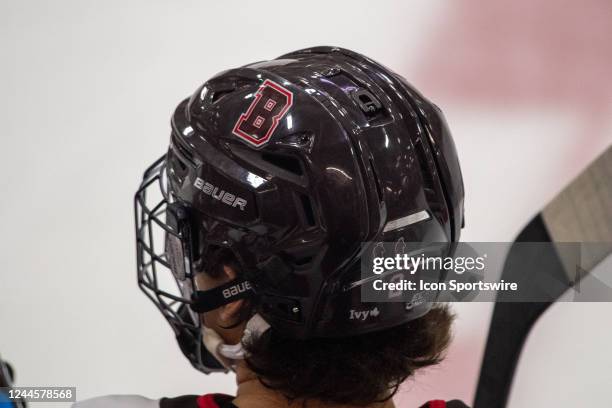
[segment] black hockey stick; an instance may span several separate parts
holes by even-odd
[[[512,281],[523,275],[525,270],[543,271],[542,275],[551,276],[565,284],[549,290],[551,301],[523,303],[497,302],[494,308],[473,408],[505,408],[508,399],[516,366],[525,341],[536,320],[545,312],[547,308],[571,286],[576,284],[612,252],[612,145],[549,203],[519,234],[514,242],[597,242],[596,250],[588,252],[581,262],[581,268],[578,275],[568,267],[567,262],[554,251],[540,252],[535,244],[532,251],[526,253],[524,246],[519,250],[512,247],[505,262],[501,279]]]

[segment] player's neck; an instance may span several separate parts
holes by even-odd
[[[241,361],[237,366],[236,375],[237,383],[238,387],[237,394],[234,404],[241,408],[302,408],[306,406],[309,408],[353,408],[356,406],[335,404],[326,404],[316,400],[308,400],[305,406],[304,401],[300,400],[292,401],[290,404],[285,397],[280,393],[265,386],[258,380],[256,375]],[[395,408],[392,399],[382,403],[371,404],[365,407],[361,406],[359,408]]]

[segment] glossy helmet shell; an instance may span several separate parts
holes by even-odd
[[[463,183],[455,147],[441,111],[398,75],[367,57],[341,48],[317,47],[293,52],[269,61],[261,62],[222,72],[209,80],[188,99],[180,103],[173,116],[171,143],[167,158],[169,188],[177,200],[194,210],[202,234],[198,243],[198,253],[204,263],[212,247],[225,246],[233,251],[255,290],[259,313],[276,329],[289,336],[301,338],[351,335],[385,329],[416,318],[429,311],[429,303],[411,308],[400,302],[379,304],[376,319],[350,319],[350,311],[364,309],[358,290],[344,290],[347,284],[358,280],[361,243],[371,241],[458,242],[463,222]],[[274,84],[287,98],[276,127],[264,138],[248,140],[238,131],[241,118],[250,117],[265,84]],[[424,211],[429,219],[400,228],[385,229],[389,222]]]

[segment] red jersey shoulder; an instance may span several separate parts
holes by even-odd
[[[235,397],[224,394],[207,394],[199,397],[197,399],[198,408],[237,408],[232,402]]]
[[[461,401],[457,400],[454,400],[446,402],[442,400],[431,400],[426,403],[419,408],[469,408],[468,406]]]
[[[190,395],[171,398],[162,398],[160,401],[160,408],[237,408],[232,402],[234,398],[233,396],[222,394],[207,394],[199,396],[195,395]]]

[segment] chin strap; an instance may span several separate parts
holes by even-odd
[[[239,277],[224,284],[208,290],[202,291],[195,291],[191,297],[192,302],[190,305],[191,310],[197,313],[202,313],[210,311],[237,300],[250,297],[254,294],[251,284],[243,278]]]

